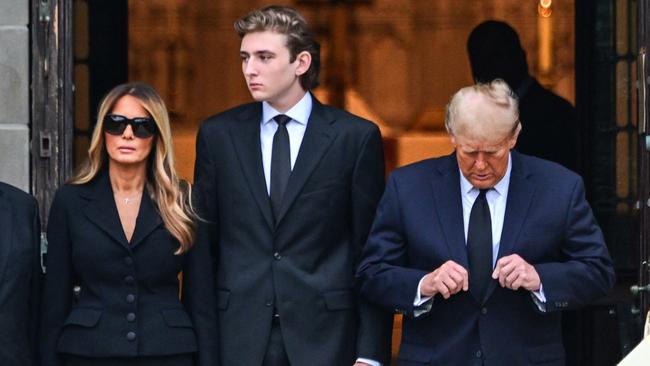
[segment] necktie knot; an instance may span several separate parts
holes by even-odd
[[[279,126],[280,125],[286,125],[291,119],[292,118],[288,116],[283,114],[279,114],[273,118]]]
[[[479,198],[486,197],[486,193],[491,189],[480,189],[479,192],[479,196],[478,196]]]

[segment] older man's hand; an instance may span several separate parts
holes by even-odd
[[[500,258],[497,262],[494,270],[492,276],[493,279],[498,280],[500,285],[505,288],[516,290],[523,288],[529,291],[535,291],[539,290],[541,281],[536,269],[517,254],[513,254],[508,256]]]
[[[420,288],[421,296],[426,297],[432,297],[439,293],[446,299],[462,290],[467,291],[469,287],[468,280],[468,273],[466,269],[453,261],[449,260],[432,272],[427,274],[422,280]]]

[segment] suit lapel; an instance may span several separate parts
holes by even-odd
[[[324,154],[329,148],[337,132],[331,127],[335,120],[318,100],[312,97],[313,103],[312,109],[307,126],[294,167],[292,171],[284,194],[279,215],[276,221],[276,228],[280,223],[293,203],[298,196],[302,188]]]
[[[88,204],[84,207],[83,211],[87,218],[121,245],[130,250],[123,228],[120,222],[118,213],[108,175],[107,169],[103,169],[105,170],[96,177],[94,182],[84,188],[88,188],[82,195],[86,196],[89,200]]]
[[[7,199],[3,197],[4,193],[0,190],[0,225],[3,225],[0,228],[0,284],[2,282],[13,244],[13,239],[12,235],[13,231],[13,214],[11,205]]]
[[[535,187],[529,180],[530,173],[526,166],[522,164],[520,155],[516,152],[512,150],[511,154],[512,160],[512,167],[509,186],[503,227],[497,259],[513,254],[518,237],[531,205],[535,191]],[[486,300],[490,295],[498,283],[497,281],[491,281],[486,294]]]
[[[256,103],[242,112],[239,116],[239,120],[236,126],[230,129],[231,137],[243,172],[252,194],[269,227],[273,229],[273,220],[266,183],[263,170],[262,155],[260,143],[260,126],[262,115],[261,103]]]
[[[462,204],[461,199],[459,170],[453,153],[446,158],[446,164],[439,168],[440,179],[434,181],[432,187],[435,200],[435,206],[440,223],[450,254],[452,260],[465,268],[468,268],[468,261],[464,235]]]
[[[134,231],[130,246],[134,248],[139,244],[154,230],[163,222],[153,202],[146,191],[143,193]]]

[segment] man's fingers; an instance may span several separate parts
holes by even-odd
[[[460,272],[454,271],[450,271],[448,274],[451,280],[453,280],[456,285],[460,287],[462,287],[464,279],[462,274]]]
[[[504,266],[510,263],[511,259],[511,256],[506,256],[508,257],[503,257],[498,260],[495,265],[495,268],[493,272],[492,277],[494,279],[498,279],[501,271]]]
[[[447,287],[449,289],[449,293],[453,295],[453,294],[457,293],[460,289],[460,287],[458,283],[455,282],[453,278],[449,277],[447,277],[442,283],[442,285]]]
[[[510,287],[511,289],[516,291],[517,290],[521,287],[522,287],[524,280],[523,276],[519,276],[511,283]]]
[[[437,292],[441,295],[442,295],[444,299],[448,299],[450,296],[450,292],[448,288],[442,282],[438,282],[435,287]]]
[[[440,293],[446,300],[452,295],[458,293],[461,289],[466,290],[468,289],[468,275],[466,269],[451,260],[446,262],[434,271],[430,279],[430,285],[436,293]]]
[[[505,287],[512,288],[513,283],[518,279],[521,277],[522,271],[517,268],[513,268],[513,269],[506,277],[505,275],[504,281]]]

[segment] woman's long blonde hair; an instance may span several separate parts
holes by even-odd
[[[88,152],[88,158],[82,165],[77,173],[69,182],[73,184],[84,184],[95,178],[105,165],[107,160],[103,128],[103,121],[105,116],[110,113],[119,99],[127,95],[137,98],[143,107],[154,120],[158,129],[158,134],[154,138],[154,147],[147,164],[146,191],[150,194],[167,229],[181,244],[175,254],[184,253],[192,246],[195,234],[197,216],[192,206],[191,185],[184,182],[181,188],[181,181],[176,174],[169,116],[164,102],[158,93],[149,85],[141,82],[135,82],[116,86],[104,97],[100,105],[96,123]]]

